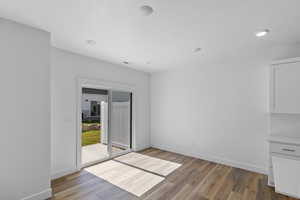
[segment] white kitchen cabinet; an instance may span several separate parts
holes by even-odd
[[[300,58],[293,58],[295,59],[290,59],[278,62],[272,64],[271,69],[271,84],[270,109],[272,113],[300,113]]]
[[[290,137],[279,135],[273,135],[269,137],[270,158],[269,167],[268,184],[271,186],[275,186],[275,191],[279,193],[287,195],[293,197],[300,198],[300,172],[299,174],[300,168],[300,137]]]
[[[272,155],[273,171],[274,175],[275,191],[292,197],[299,198],[300,198],[300,172],[299,174],[300,168],[300,162],[299,157],[288,157],[283,155],[278,154],[278,155]]]

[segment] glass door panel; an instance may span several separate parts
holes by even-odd
[[[107,132],[108,120],[108,91],[104,90],[89,88],[82,88],[81,110],[82,110],[81,116],[82,120],[81,124],[82,128],[81,143],[81,165],[86,166],[108,158],[109,157],[108,146]]]
[[[109,151],[111,152],[111,156],[121,154],[131,149],[131,135],[132,129],[131,125],[132,117],[132,95],[130,92],[118,91],[110,91],[109,117],[110,120],[109,125]]]

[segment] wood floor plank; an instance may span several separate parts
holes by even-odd
[[[296,199],[275,193],[274,189],[267,185],[267,176],[260,174],[215,163],[182,155],[153,148],[149,148],[138,153],[161,159],[182,164],[182,165],[166,177],[164,181],[156,185],[140,197],[135,196],[100,178],[84,170],[52,181],[53,196],[50,200],[140,200],[229,200],[294,200]],[[139,185],[135,185],[131,187],[139,187]]]
[[[230,167],[223,165],[218,165],[215,169],[215,171],[212,171],[209,178],[210,178],[210,181],[203,185],[203,186],[200,190],[203,195],[209,199],[212,199],[217,193],[219,189],[222,185],[224,182],[227,175],[231,170],[231,167]]]
[[[173,200],[180,200],[184,199],[193,191],[193,187],[191,185],[187,184],[185,184],[174,196],[172,199]]]
[[[90,180],[91,179],[95,177],[95,176],[89,173],[81,173],[81,175],[72,177],[69,177],[62,182],[55,184],[55,187],[52,187],[52,189],[54,193],[58,193],[65,190],[74,185],[78,185],[85,182]]]
[[[169,181],[178,185],[185,184],[191,184],[189,185],[197,184],[199,180],[206,176],[207,170],[208,170],[213,167],[209,165],[209,162],[203,161],[195,161],[194,159],[194,161],[190,163],[189,167],[187,168],[182,169],[180,168],[168,177],[167,178]]]
[[[250,172],[246,171],[246,170],[234,168],[232,171],[232,177],[234,180],[235,184],[233,188],[233,191],[239,193],[243,193],[249,180],[248,180]]]
[[[168,181],[164,181],[156,190],[150,193],[147,197],[142,198],[140,199],[151,200],[163,200],[167,199],[168,192],[166,191],[169,191],[172,187],[173,185],[174,184]]]
[[[187,184],[191,184],[189,185],[194,186],[199,185],[200,182],[201,184],[204,179],[205,181],[205,177],[206,177],[218,166],[214,163],[208,162],[207,161],[203,161],[202,164],[204,164],[200,167],[195,168],[195,175],[192,176],[187,182]]]
[[[98,188],[96,187],[102,183],[102,179],[99,183],[100,180],[96,179],[98,178],[92,178],[94,179],[90,179],[90,180],[80,184],[75,185],[65,190],[54,194],[54,199],[57,200],[78,199],[76,198],[80,197],[83,194],[87,194]]]
[[[232,191],[229,196],[227,200],[241,200],[242,198],[242,194],[241,193]]]
[[[224,200],[228,199],[228,198],[230,195],[233,189],[235,183],[231,176],[231,174],[232,168],[230,172],[230,173],[225,176],[224,179],[224,180],[219,189],[216,193],[214,197],[214,200]]]

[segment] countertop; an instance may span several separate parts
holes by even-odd
[[[280,134],[271,134],[268,139],[269,142],[283,143],[287,144],[296,145],[300,145],[300,137],[294,136],[296,135]]]

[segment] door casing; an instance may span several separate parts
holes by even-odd
[[[81,101],[82,93],[82,88],[104,89],[109,91],[109,98],[110,98],[112,90],[128,92],[132,93],[131,94],[131,134],[130,139],[131,137],[131,142],[130,149],[121,152],[113,155],[111,155],[107,158],[90,163],[87,165],[92,165],[121,155],[129,152],[136,149],[136,125],[135,127],[136,105],[135,100],[136,98],[135,85],[132,85],[124,83],[109,81],[99,79],[91,78],[86,78],[78,77],[77,80],[77,124],[76,157],[76,170],[80,170],[84,167],[81,162],[81,142],[82,126],[81,128],[82,117],[81,113],[82,113]],[[108,138],[110,135],[108,129]],[[111,144],[107,145],[111,147]],[[109,113],[109,118],[111,116]]]

